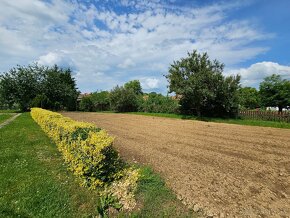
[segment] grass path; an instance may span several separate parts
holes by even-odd
[[[10,114],[6,114],[2,113],[4,114],[0,113],[0,124],[3,123],[3,122],[11,117],[13,116]]]
[[[96,211],[97,199],[95,194],[79,186],[67,170],[60,155],[55,146],[33,121],[28,113],[25,113],[4,128],[0,129],[0,217],[89,217],[97,214]]]
[[[21,115],[20,113],[18,114],[14,114],[14,117],[13,114],[0,114],[0,129],[7,125],[17,118],[17,117]]]

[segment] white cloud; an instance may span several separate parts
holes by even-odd
[[[95,5],[79,3],[75,1],[65,1],[53,0],[48,2],[37,0],[24,0],[20,1],[0,0],[0,58],[1,62],[0,71],[5,71],[17,64],[26,64],[36,61],[47,65],[57,64],[73,67],[76,74],[77,83],[81,90],[92,91],[99,89],[109,89],[117,84],[121,84],[134,77],[143,78],[144,88],[152,89],[159,88],[165,93],[166,87],[162,74],[166,73],[173,60],[186,56],[187,52],[195,49],[208,52],[211,58],[217,58],[230,67],[252,58],[267,51],[268,47],[260,46],[253,46],[253,42],[274,36],[260,31],[258,27],[246,20],[228,20],[225,13],[243,5],[234,3],[215,4],[202,7],[180,7],[173,4],[168,4],[163,1],[131,1],[123,0],[121,4],[131,8],[130,13],[116,10],[109,4],[109,10],[103,5],[105,1],[98,1]],[[114,4],[120,4],[118,0]]]
[[[139,79],[141,84],[141,85],[144,90],[148,90],[155,89],[159,88],[160,83],[159,79],[155,78],[141,78]]]
[[[281,75],[283,79],[290,79],[290,66],[286,66],[273,62],[260,62],[258,63],[253,64],[248,68],[243,68],[235,70],[229,70],[228,74],[240,74],[242,79],[242,84],[245,86],[249,86],[258,87],[260,82],[265,78],[265,77],[270,76],[273,74],[277,74]]]

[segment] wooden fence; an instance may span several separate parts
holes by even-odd
[[[262,120],[271,121],[275,121],[286,122],[290,123],[290,112],[288,111],[284,111],[281,113],[280,113],[277,111],[248,111],[244,110],[246,111],[239,111],[239,115],[241,118],[252,119]]]

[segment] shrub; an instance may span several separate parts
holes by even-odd
[[[93,102],[90,96],[86,96],[82,98],[80,102],[79,108],[81,111],[90,112],[94,110],[94,107]]]
[[[59,149],[62,153],[65,161],[76,176],[82,179],[82,184],[92,188],[105,185],[105,183],[109,183],[121,176],[120,171],[122,170],[123,166],[118,154],[112,147],[113,139],[105,131],[98,128],[91,124],[75,121],[69,118],[64,117],[57,113],[38,108],[33,108],[31,114],[33,118],[41,127],[56,143]]]
[[[112,91],[111,90],[110,97],[111,109],[117,112],[128,112],[137,111],[138,105],[138,94],[137,96],[133,89],[127,89],[123,87],[116,86]]]
[[[104,199],[116,199],[120,204],[120,205],[111,200],[100,207],[107,211],[107,205],[112,206],[116,205],[118,210],[122,208],[129,210],[133,209],[136,204],[134,193],[137,188],[137,182],[140,175],[139,170],[124,164],[117,153],[112,146],[113,142],[113,138],[106,133],[106,131],[97,128],[92,124],[82,122],[78,122],[66,117],[63,117],[61,114],[38,108],[32,108],[31,113],[32,117],[57,145],[70,169],[77,176],[82,180],[81,185],[87,186],[91,189],[102,188],[101,195]],[[100,211],[104,211],[99,208]]]
[[[143,97],[142,101],[139,101],[139,106],[138,110],[141,112],[158,113],[178,113],[179,109],[179,105],[178,101],[166,96],[165,96],[153,92],[148,95]]]

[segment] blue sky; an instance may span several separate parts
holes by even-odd
[[[90,92],[98,90],[109,90],[117,84],[121,85],[130,80],[139,79],[146,92],[155,91],[167,94],[167,82],[163,76],[173,61],[186,56],[188,51],[195,49],[201,52],[208,52],[211,59],[217,59],[226,64],[224,75],[241,74],[243,86],[251,86],[256,87],[264,77],[275,73],[281,74],[284,78],[290,79],[290,26],[288,22],[290,18],[290,1],[284,0],[275,1],[271,0],[221,1],[206,0],[202,1],[186,0],[82,0],[49,0],[45,1],[31,0],[0,0],[0,72],[4,72],[17,65],[25,65],[35,62],[45,65],[57,64],[63,67],[72,67],[80,92]]]

